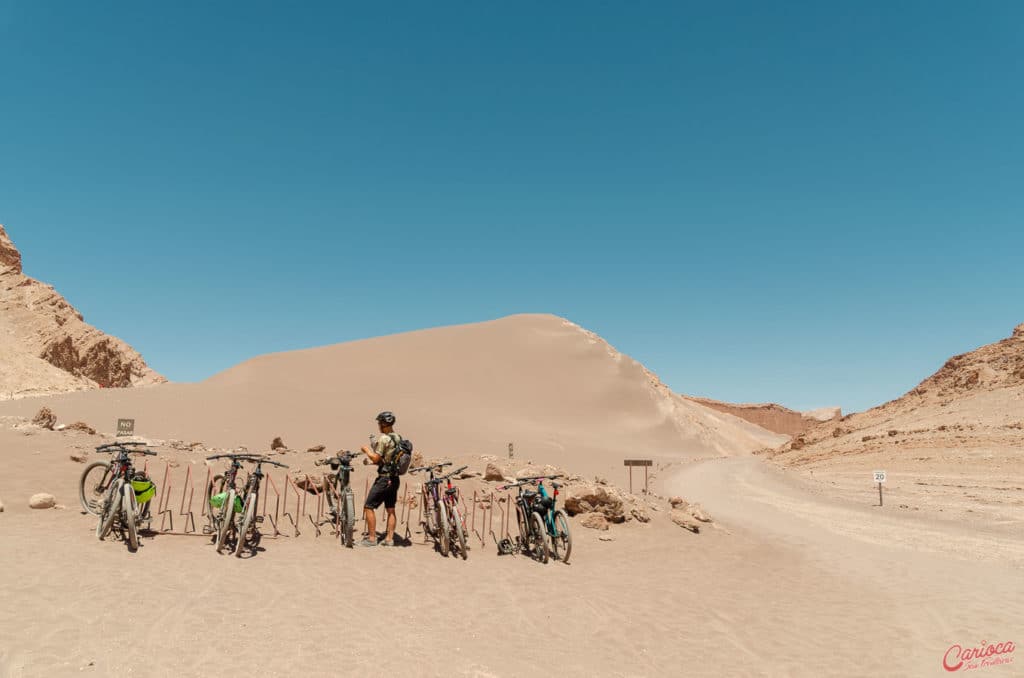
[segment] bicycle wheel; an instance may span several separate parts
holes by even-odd
[[[533,513],[531,516],[531,527],[532,539],[531,550],[536,558],[537,558],[543,563],[547,563],[549,559],[550,544],[547,533],[542,520],[539,514]]]
[[[246,545],[249,531],[253,524],[255,516],[255,493],[248,495],[245,503],[245,507],[242,520],[238,528],[234,555],[239,558],[241,557]]]
[[[436,504],[437,509],[438,527],[438,537],[437,541],[442,556],[448,557],[450,543],[449,524],[446,507],[443,501]]]
[[[99,540],[103,540],[112,528],[114,520],[121,504],[123,479],[118,478],[114,482],[104,499],[102,512],[96,528],[96,534]]]
[[[521,547],[525,549],[529,547],[530,541],[530,528],[527,514],[525,513],[521,504],[517,503],[516,506],[516,515],[520,536]]]
[[[553,519],[556,534],[551,539],[554,558],[568,564],[572,548],[572,538],[568,518],[565,512],[561,509],[554,510]]]
[[[136,503],[133,486],[129,483],[125,483],[122,488],[123,496],[121,507],[122,514],[124,521],[124,526],[130,550],[135,552],[138,548],[138,536],[136,522]]]
[[[436,510],[429,492],[425,488],[421,491],[423,507],[423,514],[424,540],[428,537],[436,539],[437,530],[436,519]]]
[[[102,508],[105,493],[109,488],[114,476],[110,472],[110,462],[97,461],[86,466],[80,478],[79,488],[81,505],[85,511],[94,515],[100,515]]]
[[[355,516],[354,495],[350,488],[346,488],[343,495],[343,513],[341,521],[341,538],[344,546],[350,548],[354,547],[354,534]]]
[[[218,553],[222,552],[227,540],[229,534],[234,525],[234,506],[236,494],[235,489],[230,489],[222,507],[219,527],[217,534],[216,549]]]
[[[456,543],[460,554],[463,560],[468,560],[468,554],[467,543],[465,529],[460,511],[457,506],[451,508],[451,517],[452,529],[455,539],[453,542],[453,547]]]
[[[212,477],[206,488],[205,499],[205,508],[206,514],[211,530],[214,535],[214,540],[216,540],[216,535],[219,530],[219,515],[221,511],[213,507],[210,503],[211,497],[224,491],[224,476],[219,474]]]

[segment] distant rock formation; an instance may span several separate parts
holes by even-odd
[[[807,412],[795,411],[774,403],[758,404],[736,404],[696,397],[689,397],[693,401],[710,408],[739,417],[770,431],[791,436],[798,436],[821,422],[839,419],[842,415],[840,407],[822,408]]]
[[[1024,325],[1018,325],[1009,338],[951,358],[937,371],[903,396],[872,409],[816,425],[786,444],[770,453],[782,462],[795,465],[848,455],[895,450],[971,448],[994,450],[1005,448],[1019,449],[1024,443],[1024,417],[1020,404],[1024,399]]]
[[[105,334],[85,322],[81,314],[52,287],[23,275],[22,255],[0,225],[0,357],[0,399],[102,387],[120,388],[161,383],[167,380],[152,370],[138,353],[123,341]]]

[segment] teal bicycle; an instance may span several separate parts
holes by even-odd
[[[531,508],[534,513],[539,515],[548,538],[552,557],[568,565],[572,549],[572,539],[568,517],[564,510],[556,507],[557,500],[562,484],[555,482],[562,475],[540,476],[522,479],[537,482],[537,492],[531,496]],[[544,485],[544,480],[550,480],[553,492],[549,495]]]

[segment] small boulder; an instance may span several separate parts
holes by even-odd
[[[53,508],[56,504],[56,500],[53,495],[46,493],[37,493],[30,498],[29,503],[30,508],[35,509],[48,509]]]
[[[286,445],[283,442],[281,437],[275,437],[271,443],[270,448],[273,452],[281,449],[286,449]]]
[[[611,542],[615,541],[615,537],[608,535],[601,535],[597,538],[601,541],[606,542]]]
[[[580,520],[580,524],[584,527],[603,531],[607,531],[609,528],[609,523],[603,514],[597,513],[588,513]]]
[[[53,430],[57,420],[56,416],[49,407],[43,406],[37,413],[33,419],[32,423],[44,429]]]
[[[88,460],[88,456],[87,452],[83,451],[78,451],[70,454],[70,459],[75,462],[84,463]]]
[[[671,512],[670,517],[673,523],[694,533],[699,533],[701,529],[699,525],[688,512],[678,509],[673,509]]]
[[[322,444],[311,447],[306,452],[315,453],[321,453],[326,450],[326,446]]]
[[[627,521],[627,512],[622,494],[616,487],[591,484],[586,484],[570,488],[567,493],[564,502],[565,509],[570,516],[587,513],[602,513],[609,522],[620,523]]]
[[[669,501],[672,508],[680,508],[685,510],[689,504],[685,500],[678,496],[673,496]]]
[[[708,523],[712,522],[712,518],[707,514],[699,504],[694,504],[689,507],[690,515],[698,521]]]
[[[89,435],[96,435],[96,430],[94,429],[86,423],[81,421],[79,421],[71,424],[66,427],[65,430],[73,431],[77,431],[85,433]]]
[[[314,493],[322,492],[324,488],[324,480],[313,477],[307,476],[295,480],[295,484],[299,489]]]
[[[484,473],[484,481],[504,481],[505,478],[503,470],[496,463],[488,463]]]
[[[641,523],[648,523],[651,519],[646,507],[642,504],[634,502],[630,509],[629,515],[633,519]]]

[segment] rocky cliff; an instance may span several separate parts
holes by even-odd
[[[160,383],[167,380],[150,368],[142,357],[126,343],[86,323],[80,313],[52,287],[24,275],[21,255],[4,228],[0,225],[0,399],[103,387],[120,388]]]

